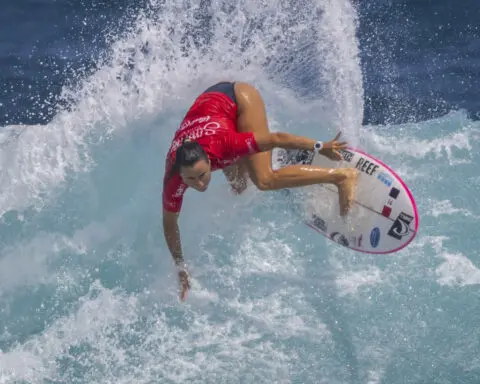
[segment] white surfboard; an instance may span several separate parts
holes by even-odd
[[[305,193],[304,197],[303,212],[306,224],[318,232],[341,245],[360,252],[376,254],[385,254],[399,251],[408,245],[416,235],[419,223],[418,212],[414,198],[404,181],[388,166],[372,156],[354,148],[349,148],[342,151],[345,160],[339,161],[332,161],[321,155],[314,155],[313,151],[285,150],[275,150],[274,155],[274,160],[279,167],[291,164],[309,164],[327,168],[355,167],[360,170],[354,204],[348,215],[344,218],[339,215],[338,188],[333,185],[323,184],[307,187],[300,189]]]

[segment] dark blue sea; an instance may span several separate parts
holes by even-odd
[[[100,383],[179,383],[480,384],[480,199],[480,7],[477,0],[397,0],[197,1],[3,0],[0,13],[0,383],[47,384]],[[162,235],[161,197],[165,155],[174,131],[196,95],[214,82],[227,79],[252,82],[264,96],[271,130],[283,130],[328,141],[340,129],[351,143],[390,164],[409,186],[418,205],[421,222],[416,240],[400,252],[381,256],[356,253],[324,239],[301,222],[282,192],[261,193],[251,186],[241,197],[231,195],[221,174],[215,175],[208,194],[187,193],[180,221],[184,253],[192,274],[192,289],[185,303],[179,303],[175,270]]]

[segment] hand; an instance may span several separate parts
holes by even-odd
[[[330,141],[326,142],[323,147],[319,152],[321,154],[332,160],[334,160],[338,161],[343,160],[343,157],[339,151],[341,149],[342,149],[346,148],[347,142],[341,142],[337,141],[341,135],[340,131],[335,137],[335,138]]]
[[[183,301],[185,300],[187,293],[187,292],[190,288],[189,275],[187,270],[184,266],[178,271],[178,275],[180,287],[180,300]]]

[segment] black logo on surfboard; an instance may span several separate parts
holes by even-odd
[[[281,150],[277,152],[278,156],[278,160],[284,165],[300,164],[309,165],[312,163],[314,156],[314,152],[305,150],[295,150],[289,149],[287,150]]]
[[[296,157],[295,159],[297,164],[300,163],[306,165],[308,165],[312,163],[313,159],[313,152],[304,150],[301,150],[297,152]]]
[[[344,160],[348,162],[352,162],[351,161],[354,155],[353,153],[349,151],[344,149],[340,149],[339,151],[341,154]]]
[[[371,161],[361,157],[357,162],[355,167],[368,175],[373,175],[379,167],[380,166],[376,164]]]
[[[330,236],[331,239],[339,244],[344,246],[347,247],[349,246],[349,242],[347,238],[342,234],[338,232],[332,232]]]
[[[314,214],[312,216],[312,222],[314,226],[320,230],[320,231],[325,232],[327,231],[327,225],[325,221],[325,220]]]
[[[413,219],[413,216],[411,216],[403,212],[401,212],[397,217],[396,219],[390,228],[388,232],[388,235],[399,240],[403,237],[409,233],[409,226]]]

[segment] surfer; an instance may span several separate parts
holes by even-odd
[[[287,133],[269,131],[264,103],[258,91],[250,84],[238,82],[220,82],[210,87],[198,97],[188,111],[175,135],[167,155],[163,191],[163,223],[165,239],[177,267],[181,291],[180,297],[183,301],[190,286],[188,272],[182,255],[178,219],[185,191],[189,187],[201,192],[208,188],[212,171],[222,169],[234,192],[239,194],[247,187],[247,174],[259,190],[266,191],[305,186],[314,184],[327,183],[336,185],[339,191],[340,215],[345,215],[352,205],[358,173],[354,168],[327,169],[309,165],[290,165],[276,170],[272,169],[272,149],[276,147],[288,149],[314,150],[333,160],[342,160],[339,150],[346,148],[346,142],[339,142],[340,133],[333,139],[325,143]]]

